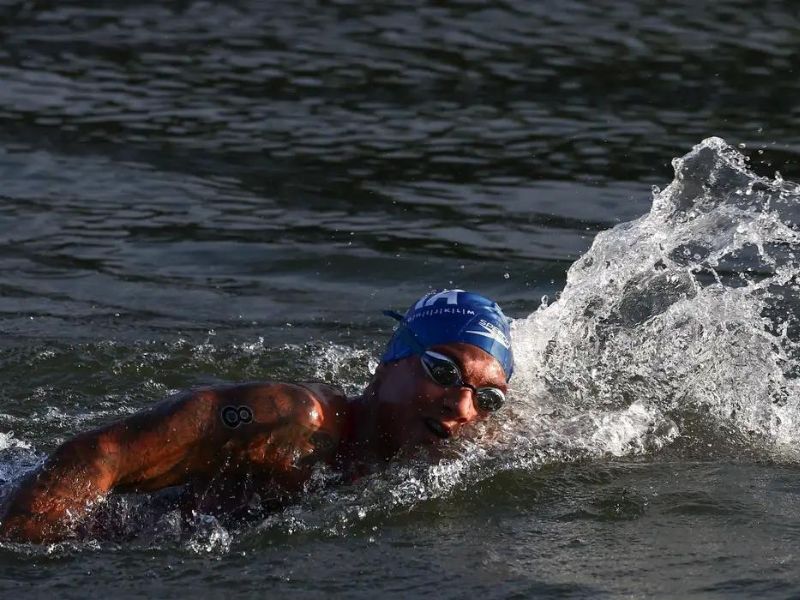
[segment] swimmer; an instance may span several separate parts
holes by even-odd
[[[207,514],[237,514],[256,503],[279,506],[300,494],[316,463],[325,463],[351,481],[404,450],[426,445],[433,446],[462,434],[466,426],[489,417],[503,406],[513,367],[508,321],[497,304],[478,294],[457,290],[449,290],[420,297],[403,316],[387,310],[386,314],[400,321],[368,386],[360,396],[347,398],[337,388],[318,383],[248,383],[196,389],[185,392],[125,419],[78,435],[59,446],[41,467],[24,477],[10,496],[0,527],[0,540],[48,543],[74,537],[83,517],[110,493],[149,492],[182,485],[185,507]]]

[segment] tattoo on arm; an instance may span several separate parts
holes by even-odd
[[[252,422],[253,418],[252,410],[247,406],[241,406],[227,405],[221,409],[220,414],[221,419],[224,425],[230,428],[236,428],[243,424],[248,424]]]

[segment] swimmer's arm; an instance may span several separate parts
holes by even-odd
[[[41,543],[58,541],[68,536],[77,520],[112,487],[115,475],[117,455],[117,446],[90,432],[76,437],[58,447],[40,468],[24,477],[10,499],[0,529],[0,539]]]
[[[210,419],[216,402],[215,394],[191,393],[161,402],[150,409],[104,427],[80,434],[61,444],[40,468],[24,477],[10,497],[0,527],[0,539],[40,543],[57,541],[69,536],[79,520],[111,491],[119,487],[135,491],[139,482],[143,489],[157,489],[182,483],[188,475],[196,448],[203,446],[202,439],[214,428],[205,426],[202,421]]]
[[[239,464],[259,465],[263,473],[284,471],[293,468],[290,463],[315,451],[309,440],[322,424],[322,407],[316,396],[298,385],[276,383],[272,384],[247,384],[195,392],[188,402],[180,403],[168,418],[153,418],[146,414],[136,415],[114,427],[112,431],[118,441],[119,459],[114,491],[150,491],[216,476],[224,468],[234,468]]]
[[[41,543],[60,540],[69,535],[78,519],[109,492],[151,491],[186,483],[194,478],[213,474],[224,457],[239,452],[240,457],[284,470],[293,459],[314,451],[308,440],[321,423],[319,404],[308,392],[297,386],[282,384],[231,387],[218,390],[202,390],[163,402],[150,409],[108,426],[82,434],[62,444],[42,467],[24,479],[11,497],[0,527],[0,538]],[[252,415],[252,421],[232,427],[221,418],[227,406],[246,407]]]

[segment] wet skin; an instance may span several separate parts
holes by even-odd
[[[0,539],[40,543],[57,541],[73,535],[76,526],[93,505],[110,493],[149,492],[173,486],[186,486],[186,506],[204,512],[237,512],[254,500],[279,503],[302,491],[314,465],[322,461],[352,477],[369,470],[369,466],[390,459],[402,450],[436,443],[461,434],[465,426],[489,416],[476,408],[472,390],[466,387],[442,387],[428,377],[417,355],[379,366],[363,395],[348,399],[333,387],[321,384],[251,383],[194,390],[164,401],[150,409],[104,427],[78,435],[59,446],[41,467],[24,478],[10,497],[0,528]],[[477,387],[495,387],[507,391],[501,364],[480,348],[458,342],[431,348],[453,359],[460,368],[464,382]]]

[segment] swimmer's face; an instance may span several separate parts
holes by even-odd
[[[381,441],[389,452],[394,452],[404,447],[437,443],[458,436],[465,426],[488,417],[491,413],[480,409],[475,400],[474,391],[466,386],[445,387],[435,382],[424,369],[419,356],[413,356],[385,365],[378,394]],[[451,359],[460,371],[463,382],[476,388],[493,387],[505,393],[507,388],[503,369],[497,360],[482,349],[467,343],[453,343],[434,346],[430,349]]]

